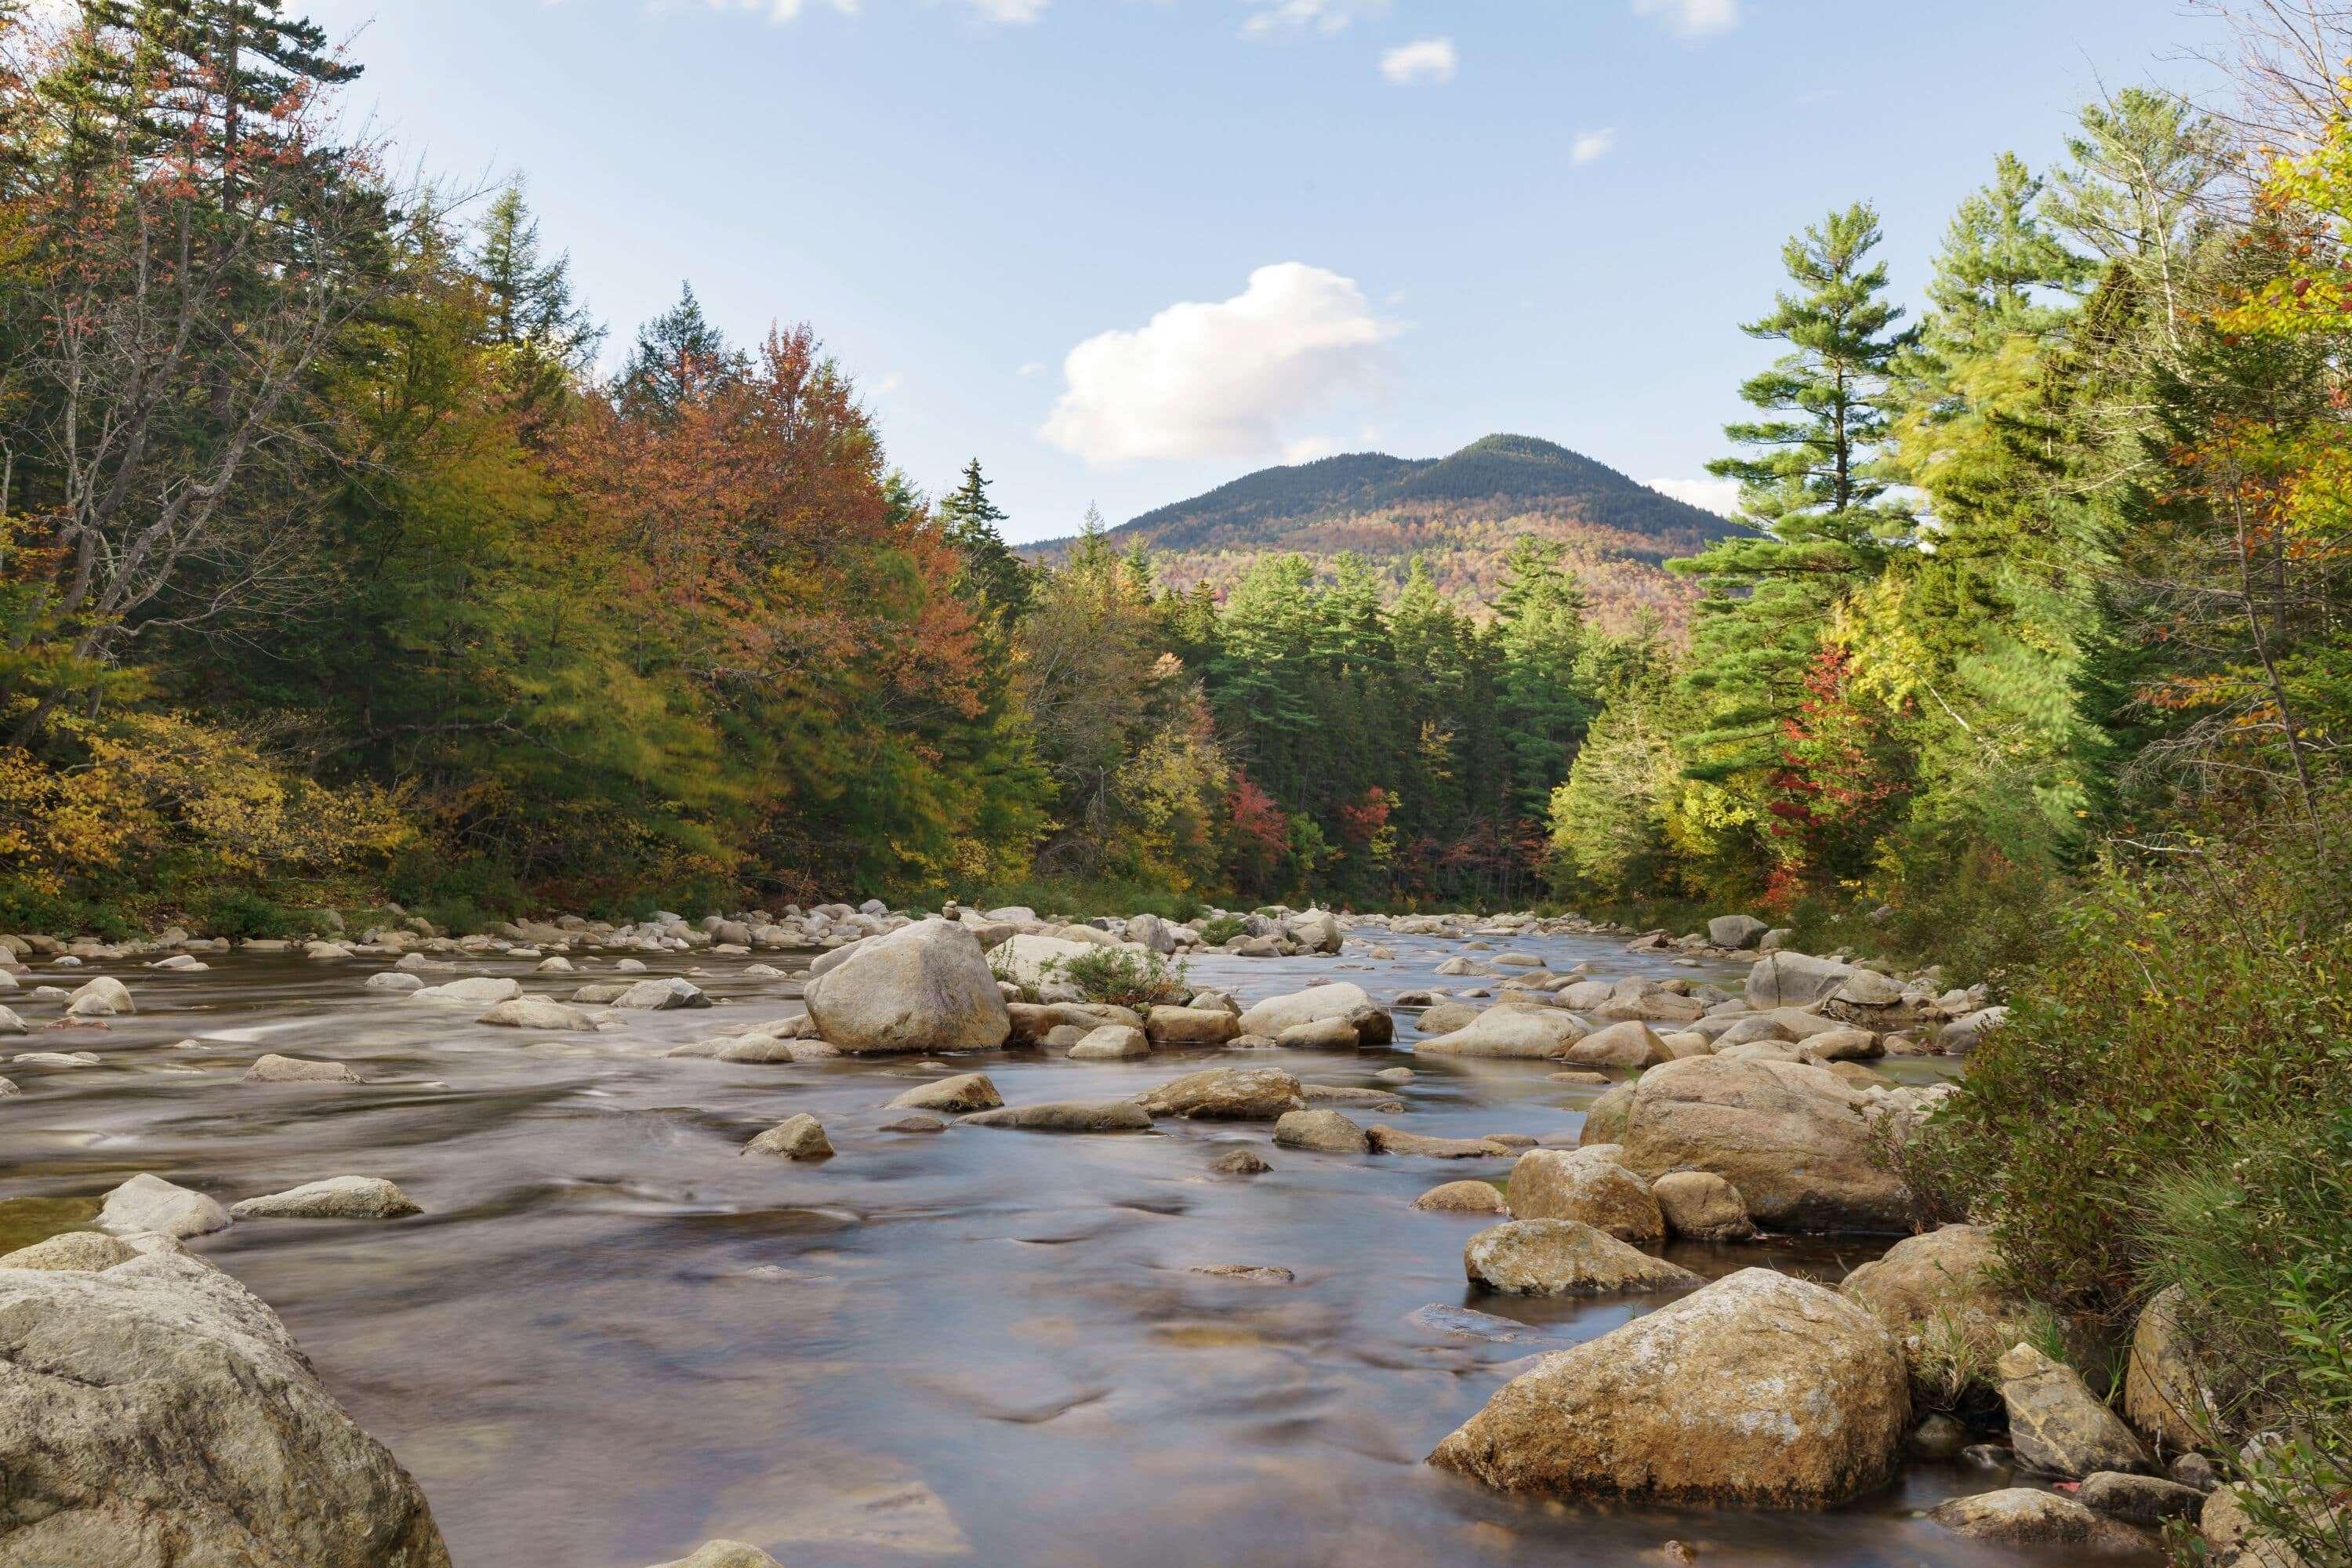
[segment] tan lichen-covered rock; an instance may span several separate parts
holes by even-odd
[[[1510,1214],[1518,1220],[1570,1220],[1589,1225],[1622,1242],[1651,1246],[1664,1241],[1666,1232],[1664,1218],[1646,1182],[1620,1163],[1592,1149],[1566,1150],[1537,1148],[1521,1154],[1512,1171],[1507,1197]]]
[[[2207,1547],[2207,1563],[2213,1568],[2320,1568],[2302,1553],[2260,1529],[2236,1487],[2223,1486],[2208,1495],[2198,1520],[2198,1530]]]
[[[1682,1171],[1668,1173],[1651,1184],[1651,1193],[1672,1236],[1700,1241],[1729,1241],[1751,1238],[1756,1231],[1737,1188],[1720,1177],[1706,1172]]]
[[[2130,1343],[2123,1394],[2125,1413],[2142,1436],[2169,1453],[2192,1451],[2201,1443],[2200,1425],[2211,1418],[2212,1400],[2199,1374],[2193,1346],[2178,1315],[2182,1294],[2177,1285],[2157,1293],[2141,1311]]]
[[[2064,1547],[2084,1558],[2147,1556],[2151,1542],[2127,1525],[2104,1517],[2074,1500],[2035,1489],[2013,1488],[1948,1500],[1930,1511],[1928,1518],[1945,1528],[1968,1538],[2014,1548]]]
[[[1644,1021],[1626,1020],[1607,1026],[1572,1043],[1561,1059],[1579,1067],[1640,1069],[1675,1058],[1674,1054]]]
[[[1373,1152],[1410,1157],[1446,1159],[1483,1159],[1505,1157],[1512,1152],[1512,1147],[1493,1140],[1445,1138],[1416,1133],[1378,1123],[1366,1131]]]
[[[1498,1293],[1531,1296],[1581,1296],[1693,1289],[1703,1283],[1697,1275],[1644,1253],[1589,1225],[1569,1219],[1514,1220],[1480,1231],[1465,1245],[1465,1274],[1471,1283]]]
[[[1620,1143],[1629,1118],[1637,1085],[1626,1082],[1602,1092],[1587,1109],[1580,1135],[1580,1143],[1585,1146]]]
[[[1285,1027],[1276,1037],[1276,1046],[1295,1049],[1352,1049],[1363,1043],[1358,1028],[1349,1016],[1342,1016],[1303,1022]]]
[[[1430,1462],[1509,1492],[1759,1507],[1820,1507],[1840,1502],[1882,1484],[1895,1468],[1910,1415],[1907,1376],[1893,1338],[1856,1304],[1823,1288],[1763,1268],[1744,1269],[1584,1344],[1550,1355],[1497,1392],[1484,1409],[1439,1445]]]
[[[2042,1473],[2077,1479],[2101,1470],[2144,1472],[2153,1468],[2146,1449],[2121,1419],[2093,1394],[2079,1374],[2029,1344],[2019,1343],[2001,1354],[1997,1363],[2000,1394],[2009,1416],[2012,1447],[2021,1463]]]
[[[1307,1105],[1297,1079],[1289,1073],[1272,1068],[1211,1068],[1181,1077],[1136,1096],[1137,1103],[1151,1115],[1191,1120],[1272,1121]]]
[[[1801,1231],[1907,1231],[1912,1205],[1899,1176],[1886,1165],[1866,1114],[1867,1101],[1825,1068],[1792,1063],[1734,1061],[1717,1056],[1671,1061],[1649,1070],[1633,1089],[1621,1136],[1628,1166],[1651,1178],[1676,1169],[1698,1169],[1722,1176],[1738,1189],[1752,1218],[1769,1228]]]
[[[126,1180],[107,1194],[97,1223],[102,1229],[123,1236],[152,1231],[182,1240],[229,1227],[232,1218],[215,1199],[143,1172]]]
[[[1080,1133],[1148,1131],[1153,1127],[1150,1115],[1132,1100],[1097,1102],[1055,1101],[994,1109],[965,1116],[957,1122],[961,1126],[994,1127],[1030,1131]]]
[[[1104,1025],[1091,1031],[1069,1048],[1068,1057],[1075,1060],[1122,1059],[1148,1056],[1151,1048],[1150,1041],[1142,1030],[1122,1025]]]
[[[688,1557],[655,1565],[651,1568],[784,1568],[783,1564],[762,1550],[744,1542],[726,1540],[715,1540],[705,1543]]]
[[[906,1090],[889,1101],[889,1108],[942,1111],[959,1113],[995,1109],[1004,1104],[1000,1091],[984,1073],[967,1073],[943,1079]]]
[[[1273,1136],[1276,1145],[1315,1152],[1350,1153],[1370,1152],[1370,1137],[1361,1126],[1337,1110],[1301,1110],[1287,1111],[1276,1121]]]
[[[0,1257],[0,1268],[14,1268],[97,1272],[141,1255],[136,1248],[117,1237],[96,1231],[74,1231],[61,1234]]]
[[[291,1568],[448,1568],[449,1557],[421,1491],[383,1447],[360,1429],[324,1389],[281,1321],[230,1277],[187,1255],[163,1250],[96,1272],[0,1270],[0,1563],[14,1568],[194,1568],[199,1564]]]
[[[967,929],[934,919],[861,942],[842,963],[808,983],[803,997],[820,1038],[852,1054],[993,1049],[1004,1044],[1012,1030],[1011,1017],[978,941]]]
[[[1240,1032],[1237,1016],[1222,1009],[1161,1005],[1151,1008],[1145,1021],[1145,1033],[1155,1045],[1172,1047],[1217,1047],[1225,1045]]]
[[[797,1161],[817,1160],[830,1157],[835,1152],[819,1120],[809,1113],[797,1113],[753,1139],[744,1147],[742,1153],[774,1156]]]
[[[1872,1310],[1895,1334],[1918,1381],[1934,1381],[1956,1360],[1989,1368],[2021,1334],[2029,1304],[2003,1285],[2001,1258],[1990,1228],[1958,1223],[1899,1241],[1877,1260],[1853,1269],[1840,1289]]]
[[[346,1064],[335,1061],[295,1058],[271,1053],[258,1058],[245,1073],[242,1081],[258,1083],[322,1083],[352,1084],[362,1081],[359,1074]]]
[[[1425,1212],[1463,1213],[1487,1215],[1508,1213],[1503,1192],[1488,1182],[1465,1180],[1444,1183],[1425,1192],[1413,1201],[1412,1207]]]

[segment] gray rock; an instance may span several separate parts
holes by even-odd
[[[995,1109],[961,1118],[959,1125],[1079,1133],[1147,1131],[1152,1128],[1150,1114],[1131,1100],[1103,1102],[1059,1101]]]
[[[370,975],[363,984],[362,988],[367,991],[397,994],[413,994],[424,988],[425,984],[419,976],[412,973],[394,970],[382,972]]]
[[[1853,966],[1842,962],[1783,951],[1761,957],[1750,970],[1746,984],[1746,998],[1750,1005],[1762,1011],[1785,1006],[1801,1006],[1828,998],[1853,975]]]
[[[68,999],[67,1013],[78,1016],[101,1016],[133,1014],[136,1010],[128,988],[119,980],[107,976],[100,976],[92,979],[72,992]]]
[[[728,1540],[714,1540],[704,1544],[688,1557],[655,1565],[651,1568],[784,1568],[782,1564],[764,1552],[745,1542]]]
[[[1347,982],[1318,985],[1301,992],[1273,997],[1256,1004],[1240,1016],[1239,1031],[1278,1038],[1282,1031],[1294,1026],[1326,1018],[1343,1017],[1372,1006],[1370,996],[1360,987]]]
[[[632,984],[613,999],[611,1005],[630,1010],[662,1011],[687,1008],[706,1008],[712,1005],[710,998],[701,989],[684,978],[674,976],[641,981]]]
[[[820,1037],[853,1054],[993,1049],[1003,1045],[1012,1032],[1011,1017],[978,941],[962,926],[930,919],[861,943],[852,957],[808,984],[805,1000]]]
[[[1151,1115],[1192,1120],[1234,1121],[1271,1121],[1304,1108],[1306,1102],[1299,1081],[1289,1073],[1272,1068],[1211,1068],[1181,1077],[1136,1096],[1137,1104]]]
[[[97,1224],[103,1229],[121,1236],[152,1231],[182,1239],[225,1229],[233,1222],[226,1209],[206,1195],[143,1173],[127,1180],[106,1195]]]
[[[98,1272],[0,1270],[0,1473],[8,1477],[5,1512],[0,1512],[0,1562],[20,1568],[448,1568],[449,1557],[422,1493],[388,1451],[361,1430],[326,1392],[284,1325],[266,1305],[225,1274],[185,1254],[159,1251]]]
[[[1211,1161],[1209,1170],[1219,1174],[1248,1175],[1266,1173],[1274,1168],[1251,1148],[1245,1145],[1236,1145],[1227,1149]]]
[[[497,1004],[475,1020],[484,1026],[558,1032],[590,1032],[599,1027],[594,1016],[548,997],[526,995]]]
[[[232,1205],[229,1212],[234,1219],[275,1218],[385,1219],[401,1217],[424,1212],[396,1184],[385,1178],[343,1175],[312,1182],[278,1193],[249,1198]]]
[[[1091,1031],[1068,1049],[1070,1058],[1079,1060],[1118,1059],[1148,1056],[1152,1046],[1142,1031],[1124,1025],[1105,1025]]]
[[[520,983],[509,977],[474,976],[428,986],[409,993],[406,999],[413,1003],[488,1005],[518,998],[523,994]]]
[[[1708,940],[1714,946],[1734,950],[1745,950],[1756,947],[1769,928],[1764,921],[1744,914],[1717,916],[1707,922]]]

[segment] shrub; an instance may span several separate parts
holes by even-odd
[[[2053,911],[2042,960],[2020,980],[2009,1022],[1978,1050],[1958,1092],[1903,1155],[1914,1188],[1937,1213],[1990,1223],[2016,1282],[2114,1346],[2157,1289],[2181,1287],[2180,1321],[2220,1400],[2208,1443],[2245,1481],[2256,1522],[2315,1562],[2343,1562],[2351,1524],[2314,1501],[2341,1495],[2352,1473],[2352,1225],[2341,1177],[2352,1155],[2352,910],[2343,874],[2304,841],[2285,839],[2250,848],[2196,844],[2164,867],[2110,868],[2086,895]],[[2242,1462],[2240,1446],[2263,1433],[2283,1435]]]
[[[1052,961],[1053,972],[1069,982],[1087,1002],[1140,1009],[1188,994],[1188,969],[1149,949],[1103,946],[1075,956]]]
[[[191,913],[206,934],[241,939],[289,939],[314,934],[311,918],[284,906],[262,893],[245,889],[225,889],[213,891],[192,904]]]
[[[1207,945],[1221,947],[1244,933],[1247,928],[1244,920],[1238,916],[1227,914],[1218,916],[1207,921],[1201,929],[1201,938]]]

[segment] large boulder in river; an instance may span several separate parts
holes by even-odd
[[[853,957],[807,985],[804,1000],[820,1038],[854,1054],[993,1049],[1003,1045],[1012,1030],[1011,1016],[977,940],[961,926],[929,920],[859,943]]]
[[[2068,1561],[2110,1557],[2144,1559],[2149,1555],[2149,1542],[2126,1524],[2101,1516],[2077,1500],[2036,1489],[2020,1487],[1949,1500],[1928,1512],[1930,1520],[1958,1535],[2011,1549],[2068,1549]]]
[[[1785,1006],[1804,1006],[1828,998],[1845,984],[1853,973],[1853,966],[1837,960],[1815,957],[1790,952],[1779,952],[1761,957],[1752,967],[1746,982],[1746,999],[1751,1006],[1762,1012]]]
[[[108,1568],[447,1568],[450,1559],[421,1491],[383,1447],[360,1429],[324,1389],[291,1336],[268,1307],[226,1275],[187,1255],[162,1250],[96,1272],[0,1270],[0,1563],[11,1568],[101,1563]]]
[[[1821,1232],[1897,1232],[1909,1229],[1910,1199],[1899,1177],[1884,1163],[1865,1112],[1869,1101],[1826,1068],[1789,1062],[1733,1060],[1717,1056],[1678,1059],[1650,1069],[1633,1089],[1621,1133],[1625,1165],[1649,1179],[1683,1168],[1719,1174],[1738,1188],[1752,1218],[1769,1229]]]
[[[1239,1021],[1239,1033],[1276,1037],[1293,1026],[1330,1018],[1339,1018],[1373,1006],[1369,996],[1360,986],[1347,983],[1334,983],[1266,999],[1245,1010]]]
[[[1444,1036],[1422,1040],[1413,1047],[1415,1053],[1470,1058],[1541,1059],[1562,1056],[1589,1032],[1581,1021],[1564,1010],[1545,1006],[1504,1004],[1478,1015],[1465,1027]]]
[[[1549,1355],[1497,1392],[1480,1413],[1440,1443],[1430,1462],[1508,1492],[1744,1507],[1821,1507],[1838,1503],[1883,1484],[1893,1473],[1910,1415],[1907,1377],[1893,1339],[1862,1309],[1832,1290],[1769,1270],[1749,1268],[1571,1350]]]
[[[1076,1002],[1081,999],[1080,991],[1065,976],[1068,963],[1088,956],[1097,945],[1087,942],[1038,933],[1015,934],[987,956],[995,974],[1045,1002]]]
[[[1286,933],[1306,952],[1329,954],[1338,954],[1343,946],[1343,933],[1336,917],[1327,910],[1315,910],[1293,918],[1286,923]]]

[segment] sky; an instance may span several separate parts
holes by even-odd
[[[1268,464],[1360,449],[1430,458],[1498,430],[1547,437],[1705,505],[1728,500],[1704,474],[1744,379],[1771,356],[1738,327],[1770,308],[1783,238],[1837,205],[1874,202],[1897,294],[1916,301],[1949,212],[2006,149],[2040,166],[2057,160],[2074,107],[2106,86],[2200,83],[2187,52],[2206,36],[2171,0],[289,0],[331,28],[366,68],[354,103],[434,177],[469,192],[520,175],[551,247],[569,252],[581,297],[612,328],[611,358],[689,281],[713,320],[739,341],[807,321],[857,382],[894,462],[934,494],[979,457],[1017,542],[1070,534],[1091,503],[1113,524]]]

